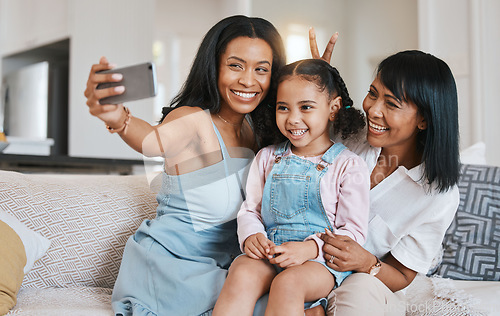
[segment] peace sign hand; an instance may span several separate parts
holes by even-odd
[[[320,57],[315,33],[314,28],[311,27],[309,30],[309,41],[311,53],[313,58],[316,59],[321,59],[329,63],[331,63],[331,59],[334,47],[338,38],[338,31],[334,34],[333,34],[328,43],[322,56]]]

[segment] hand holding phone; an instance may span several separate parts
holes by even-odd
[[[157,92],[156,74],[155,65],[150,62],[144,63],[122,68],[112,69],[99,72],[100,73],[119,73],[123,75],[123,79],[118,82],[114,82],[102,83],[97,86],[97,89],[102,89],[119,86],[124,86],[125,90],[123,94],[103,98],[98,101],[102,104],[119,104],[123,103],[156,96]]]

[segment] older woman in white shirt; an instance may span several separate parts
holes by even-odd
[[[323,248],[325,259],[330,267],[339,271],[353,270],[357,272],[348,277],[342,285],[330,293],[328,315],[405,315],[404,288],[410,284],[418,272],[426,274],[439,250],[443,237],[455,214],[459,201],[459,193],[456,185],[459,176],[458,111],[456,84],[450,69],[442,60],[420,51],[404,51],[388,57],[378,67],[376,76],[363,103],[367,119],[366,137],[357,142],[345,143],[349,149],[364,158],[371,172],[370,211],[368,239],[363,248],[346,236],[323,234],[325,244]],[[311,43],[313,57],[319,58],[313,37]],[[331,59],[327,52],[323,59]]]

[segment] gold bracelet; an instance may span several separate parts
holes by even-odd
[[[126,131],[129,123],[131,119],[131,116],[130,111],[127,107],[123,107],[123,108],[127,115],[125,120],[122,126],[121,127],[116,129],[112,128],[108,125],[107,124],[105,125],[107,129],[110,133],[119,133],[123,132],[123,134],[126,134]]]

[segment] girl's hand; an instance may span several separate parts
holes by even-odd
[[[351,237],[340,235],[335,235],[328,230],[319,237],[324,241],[323,249],[325,261],[329,267],[337,271],[346,271],[369,272],[370,268],[376,261],[374,256],[355,241],[350,238]],[[333,261],[330,260],[332,256],[334,257]]]
[[[256,259],[268,259],[273,257],[270,254],[271,248],[275,246],[274,243],[261,233],[257,233],[250,236],[245,240],[244,245],[244,250],[245,254],[251,258]]]
[[[268,261],[272,264],[275,264],[282,268],[286,268],[292,266],[300,265],[308,260],[316,258],[318,254],[318,248],[314,240],[310,240],[303,242],[287,242],[280,245],[272,248],[270,253],[273,257]]]
[[[102,89],[97,90],[97,86],[99,83],[112,82],[118,82],[122,80],[122,74],[100,74],[97,72],[104,70],[112,69],[114,66],[109,63],[106,57],[101,57],[99,64],[94,64],[91,69],[84,94],[87,99],[87,104],[89,108],[89,112],[93,115],[99,118],[105,122],[110,126],[121,126],[125,120],[124,116],[125,116],[122,105],[101,105],[99,100],[105,97],[109,96],[122,94],[124,91],[124,87],[120,86],[112,88]]]
[[[313,58],[317,59],[321,59],[329,63],[331,63],[331,59],[334,47],[338,37],[338,32],[337,32],[333,35],[332,36],[329,41],[322,56],[320,57],[315,33],[314,28],[311,27],[309,31],[309,40],[311,53]]]

